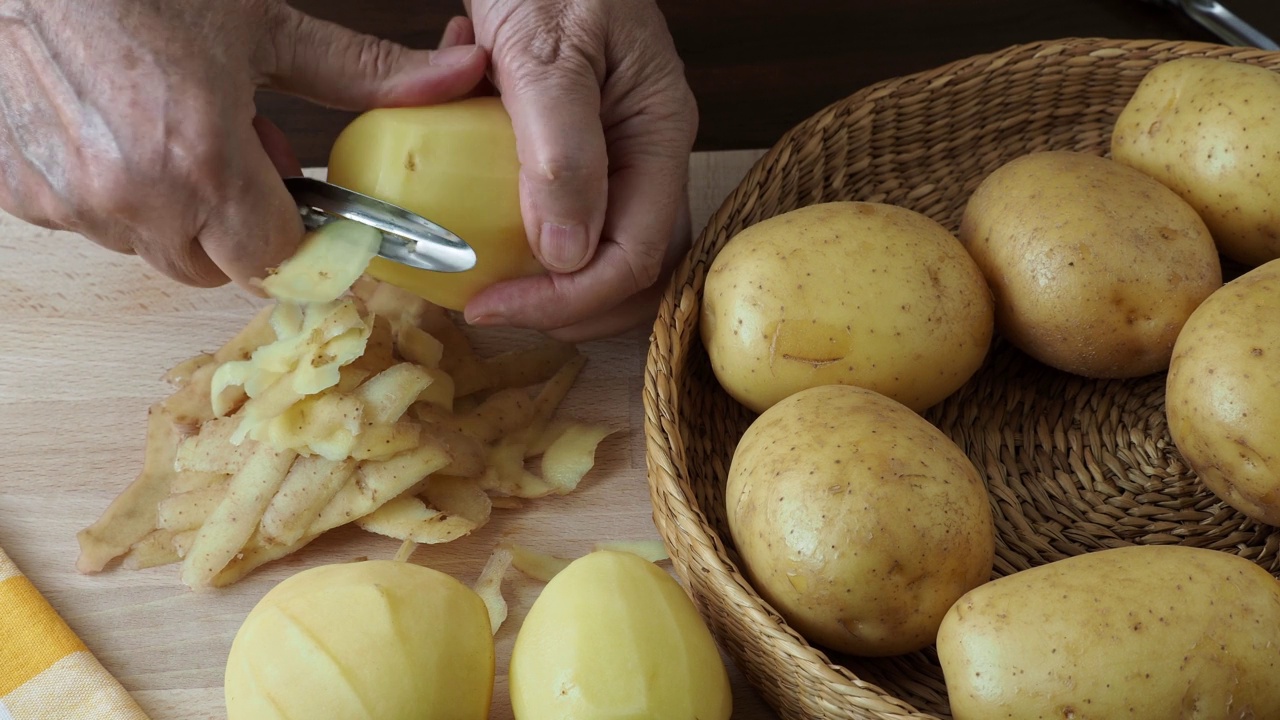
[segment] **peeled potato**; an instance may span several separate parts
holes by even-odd
[[[459,311],[474,294],[499,281],[544,272],[529,247],[519,203],[519,164],[511,122],[499,98],[486,97],[427,107],[377,109],[361,115],[341,133],[330,153],[328,181],[406,208],[454,232],[475,250],[478,262],[472,270],[461,273],[443,273],[416,269],[374,257],[367,270],[371,276],[411,291],[436,304]]]
[[[515,720],[593,720],[605,718],[727,720],[732,714],[732,697],[726,669],[710,632],[682,587],[663,570],[638,556],[626,552],[596,551],[575,560],[554,575],[533,605],[520,628],[510,657],[509,688]]]
[[[378,718],[382,720],[482,720],[488,717],[493,686],[495,654],[487,608],[477,593],[446,574],[417,565],[392,561],[369,561],[315,567],[290,577],[268,592],[248,615],[232,643],[224,677],[228,720],[284,720],[288,718]]]

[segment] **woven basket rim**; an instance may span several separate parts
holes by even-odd
[[[714,531],[697,497],[683,491],[689,475],[682,464],[683,443],[678,440],[679,397],[663,403],[655,382],[663,372],[679,378],[686,354],[665,331],[674,325],[676,314],[700,307],[700,291],[692,286],[695,265],[710,262],[715,257],[707,253],[718,230],[733,211],[747,201],[769,175],[769,169],[787,156],[797,138],[809,135],[823,124],[823,118],[842,108],[855,107],[893,93],[904,85],[936,87],[974,74],[1003,68],[1015,60],[1025,62],[1064,52],[1084,50],[1100,57],[1118,56],[1136,51],[1170,53],[1177,56],[1228,56],[1239,59],[1276,57],[1280,53],[1205,42],[1080,36],[1014,44],[992,51],[963,58],[937,67],[871,84],[822,108],[788,130],[756,160],[699,231],[691,247],[677,267],[664,292],[646,356],[643,396],[648,479],[655,518],[661,514],[679,527],[679,545],[672,539],[677,533],[662,533],[678,574],[687,582],[693,571],[685,557],[697,557],[701,574],[711,575],[718,590],[731,605],[745,613],[765,618],[774,650],[795,659],[829,685],[854,691],[841,693],[871,717],[937,720],[835,662],[796,631],[756,592],[726,550],[725,541]]]

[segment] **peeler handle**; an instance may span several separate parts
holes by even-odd
[[[1271,38],[1237,16],[1221,3],[1216,0],[1181,0],[1180,6],[1195,21],[1223,40],[1233,45],[1247,47],[1254,47],[1265,50],[1280,50],[1280,46]]]

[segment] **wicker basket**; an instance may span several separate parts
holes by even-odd
[[[949,712],[942,675],[932,649],[892,659],[864,660],[825,653],[807,643],[765,604],[740,573],[724,515],[724,484],[733,449],[753,416],[723,393],[714,378],[698,334],[700,298],[709,264],[730,237],[750,225],[785,211],[818,202],[853,199],[894,203],[928,214],[955,232],[966,199],[982,178],[1004,162],[1033,150],[1064,149],[1105,154],[1114,120],[1145,73],[1161,62],[1188,55],[1227,57],[1280,70],[1280,54],[1198,43],[1072,39],[1019,46],[866,88],[793,128],[757,163],[712,217],[667,290],[654,330],[644,384],[649,474],[655,520],[680,574],[717,638],[749,680],[784,718],[948,718]],[[1280,575],[1280,529],[1257,524],[1220,502],[1197,481],[1170,441],[1163,408],[1164,376],[1128,381],[1090,381],[1046,368],[997,339],[983,369],[961,390],[926,415],[966,451],[988,482],[998,533],[997,576],[1084,552],[1129,544],[1176,543],[1237,553]]]

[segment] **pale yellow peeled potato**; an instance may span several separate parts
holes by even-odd
[[[520,210],[519,191],[519,164],[511,122],[499,98],[485,97],[426,107],[377,109],[361,115],[341,133],[330,153],[328,181],[403,207],[436,222],[461,237],[477,252],[476,268],[462,273],[442,273],[412,268],[375,257],[367,268],[371,276],[404,288],[448,309],[461,310],[472,296],[495,282],[545,272],[530,250]]]
[[[624,717],[633,720],[668,720],[673,719],[726,720],[731,716],[732,698],[726,669],[713,638],[688,596],[675,580],[651,562],[627,552],[597,551],[573,561],[553,576],[523,621],[513,648],[509,673],[511,701],[516,720],[595,720]]]
[[[376,718],[380,720],[483,720],[488,717],[494,676],[495,654],[486,605],[474,591],[444,573],[413,564],[386,560],[327,565],[305,570],[283,581],[264,596],[245,619],[232,644],[225,671],[225,694],[228,720],[286,720],[300,718]]]

